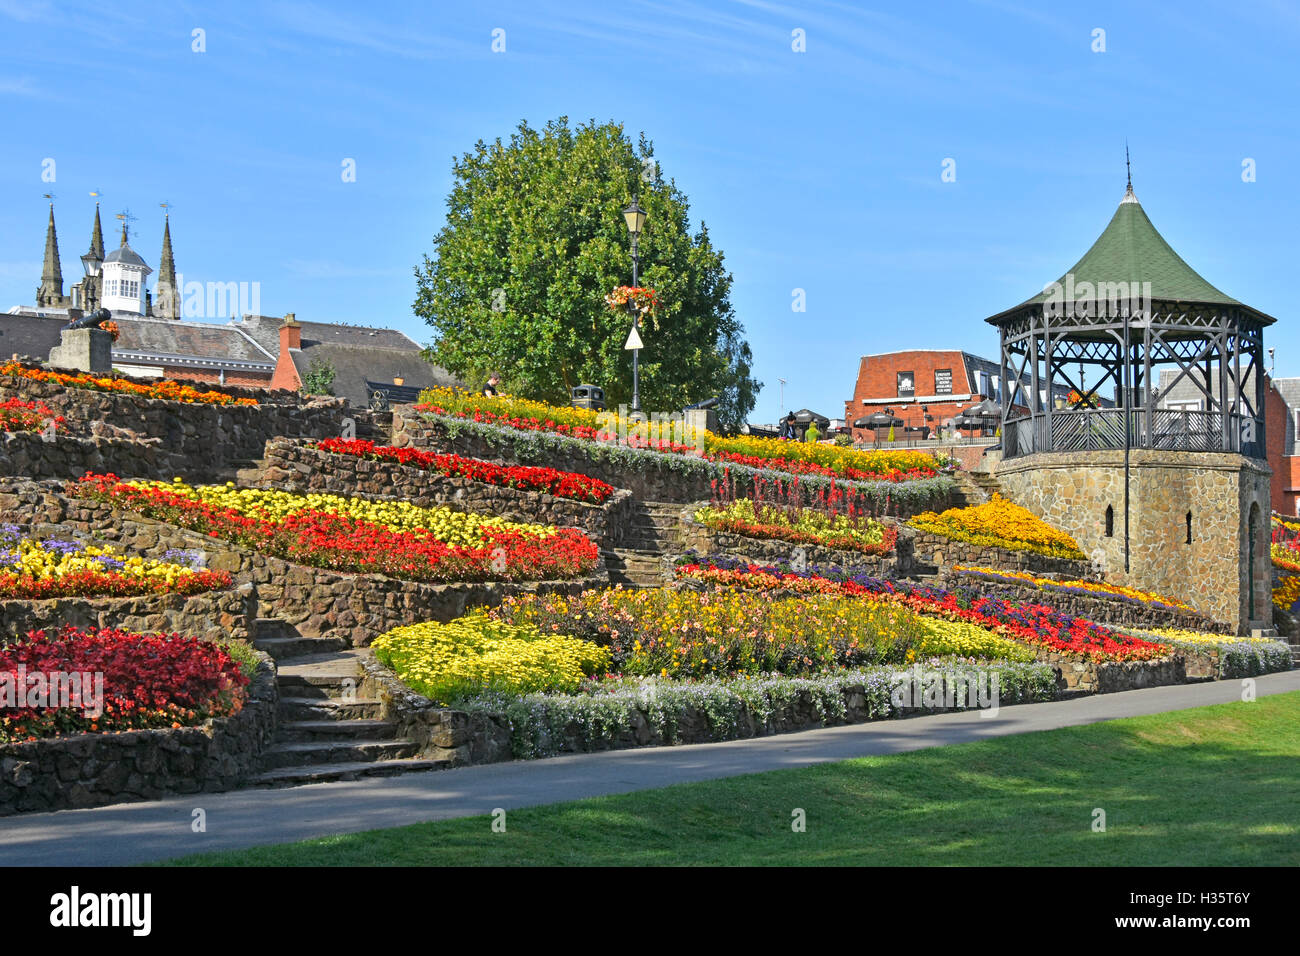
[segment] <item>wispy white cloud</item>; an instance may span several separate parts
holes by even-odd
[[[480,46],[472,46],[469,42],[434,33],[415,30],[405,23],[399,23],[386,16],[377,16],[368,19],[358,15],[348,15],[307,0],[289,0],[274,5],[269,11],[284,27],[300,35],[348,47],[355,47],[410,59],[434,59],[482,52],[489,49],[489,38],[485,36]]]

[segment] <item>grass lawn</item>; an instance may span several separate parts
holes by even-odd
[[[505,833],[494,833],[487,815],[246,850],[194,856],[162,865],[273,865],[277,866],[687,864],[750,865],[1299,865],[1300,859],[1300,691],[1234,703],[913,752],[740,777],[508,812]],[[792,810],[806,811],[806,833],[792,832]],[[1106,832],[1092,831],[1094,807],[1106,810]]]

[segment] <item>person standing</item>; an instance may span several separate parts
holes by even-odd
[[[791,440],[797,440],[797,435],[795,427],[796,422],[796,418],[792,410],[782,422],[778,434],[778,439]]]

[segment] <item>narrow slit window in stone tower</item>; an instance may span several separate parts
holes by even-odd
[[[1107,505],[1105,513],[1105,536],[1109,537],[1113,537],[1114,529],[1114,513],[1113,506]]]
[[[1185,516],[1186,526],[1186,536],[1185,543],[1190,544],[1192,543],[1192,515],[1191,511],[1188,511]]]

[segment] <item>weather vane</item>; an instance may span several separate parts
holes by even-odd
[[[43,194],[43,197],[52,202],[56,197],[54,193],[48,192]]]
[[[122,222],[123,226],[123,231],[124,239],[128,234],[128,224],[138,218],[131,214],[128,208],[117,214],[115,214],[115,218]]]
[[[90,191],[89,195],[97,200],[97,205],[102,197],[102,191],[97,189],[96,190]]]
[[[163,208],[165,216],[169,216],[170,208],[173,208],[172,204],[166,201],[163,201],[159,203],[160,208]]]

